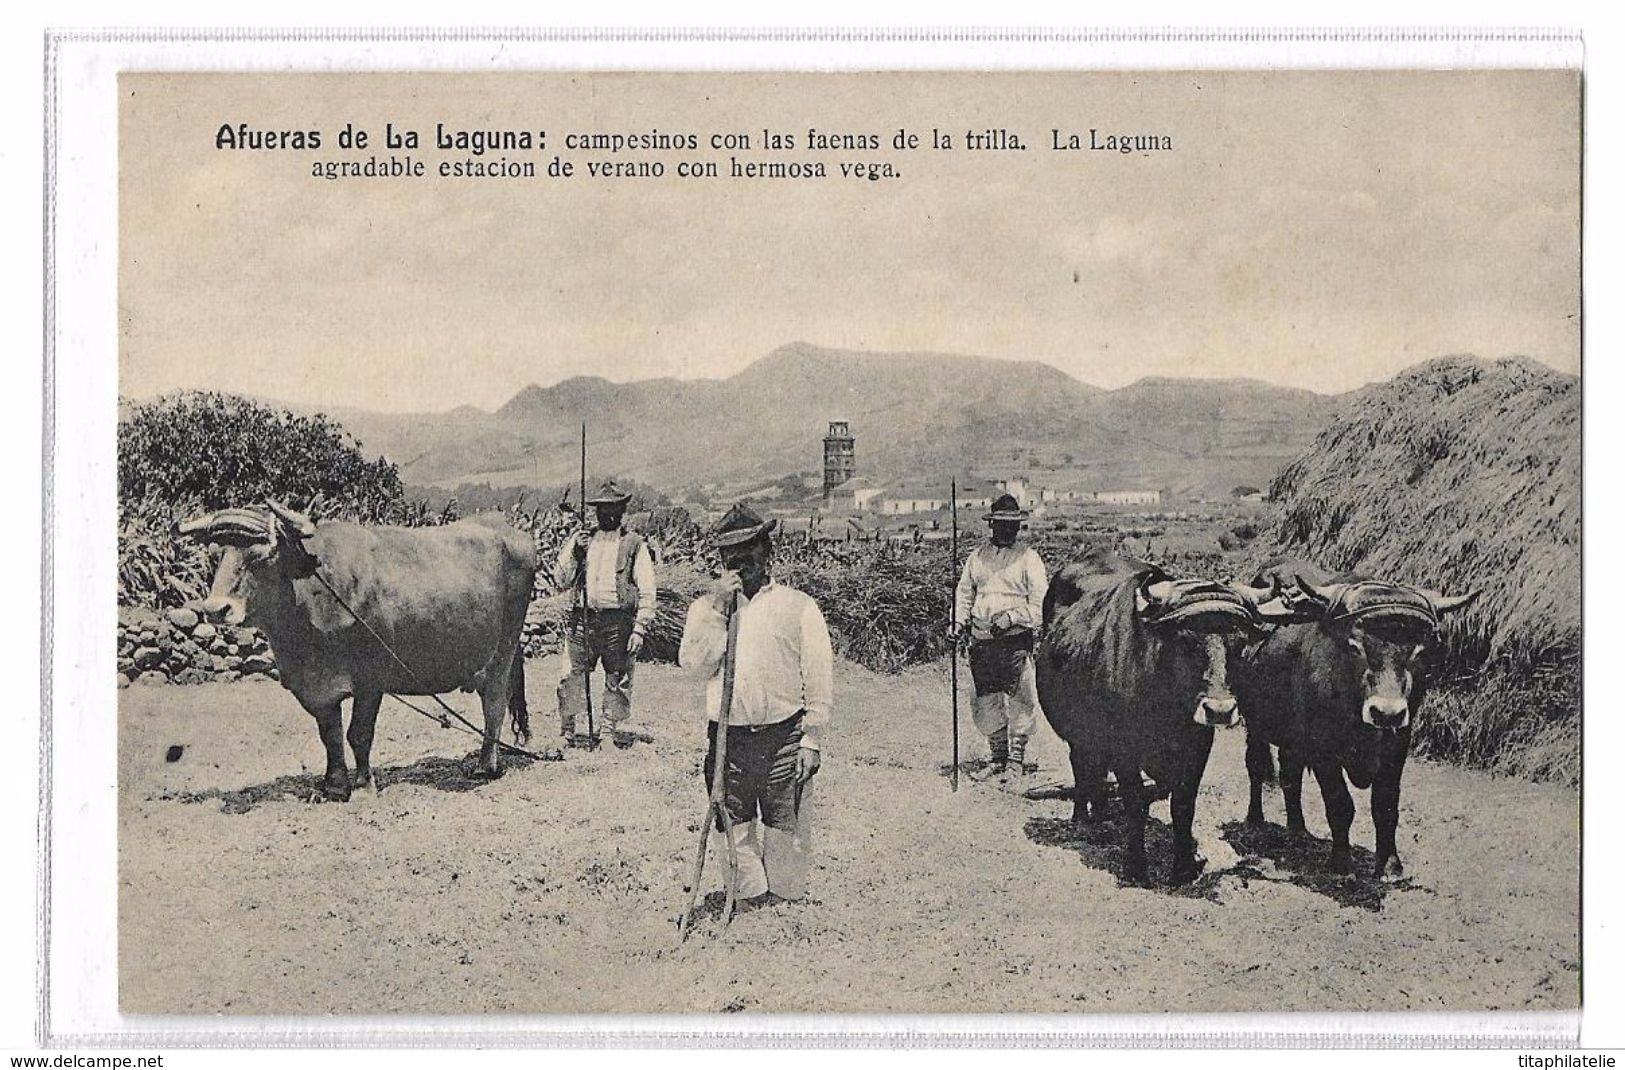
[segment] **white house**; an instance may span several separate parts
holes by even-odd
[[[1161,492],[1157,490],[1112,490],[1095,492],[1094,499],[1097,503],[1123,505],[1157,505],[1161,499]]]
[[[1030,508],[1033,503],[1032,494],[1026,479],[1019,477],[1013,477],[996,481],[994,485],[1001,491],[1013,496],[1021,508]]]
[[[949,502],[945,487],[940,488],[915,485],[903,485],[889,490],[874,499],[870,508],[883,515],[893,516],[924,512],[932,512],[948,508]]]
[[[825,508],[835,512],[856,512],[867,508],[874,500],[885,492],[885,488],[866,477],[858,476],[845,481],[831,491],[825,501]]]

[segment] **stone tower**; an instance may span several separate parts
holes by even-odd
[[[845,420],[831,420],[824,441],[823,495],[827,498],[836,487],[852,478],[855,473],[855,441]]]

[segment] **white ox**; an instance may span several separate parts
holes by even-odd
[[[476,681],[484,713],[484,740],[477,768],[484,775],[500,775],[495,749],[513,685],[522,627],[534,578],[536,557],[532,539],[495,518],[477,517],[438,527],[408,528],[314,521],[273,501],[262,508],[233,508],[177,523],[176,533],[225,547],[202,610],[211,617],[258,628],[267,636],[283,683],[315,720],[326,752],[325,795],[348,800],[353,786],[345,758],[341,702],[353,698],[348,739],[356,761],[355,787],[375,787],[370,759],[377,714],[384,694],[425,695],[452,691]]]

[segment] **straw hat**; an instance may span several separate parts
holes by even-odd
[[[762,536],[770,535],[777,528],[778,520],[765,520],[747,505],[738,502],[730,509],[712,530],[709,537],[712,545],[719,548],[744,544]]]
[[[1012,495],[1007,493],[1001,495],[992,502],[990,510],[983,518],[988,522],[1019,522],[1028,518],[1028,512],[1020,508],[1016,498]]]

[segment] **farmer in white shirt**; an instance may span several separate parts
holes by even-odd
[[[704,767],[707,787],[712,781],[730,612],[737,615],[737,636],[724,789],[740,869],[738,895],[748,905],[804,897],[811,849],[811,780],[820,768],[823,737],[831,713],[833,656],[829,633],[819,607],[810,596],[772,581],[770,573],[774,521],[765,521],[745,505],[735,505],[711,533],[724,569],[717,590],[696,600],[688,611],[679,656],[681,666],[707,676],[708,749]],[[713,843],[720,841],[720,823],[713,832]]]
[[[617,746],[628,746],[632,737],[620,727],[631,716],[631,695],[635,663],[657,610],[656,579],[649,549],[640,535],[623,531],[622,522],[630,496],[609,479],[587,503],[596,510],[597,530],[582,529],[562,546],[553,574],[558,588],[574,590],[567,628],[558,698],[561,732],[567,744],[586,745],[597,742],[576,733],[577,718],[585,712],[592,668],[601,661],[604,672],[603,718]],[[586,620],[581,619],[580,585],[585,582]]]
[[[1037,698],[1032,654],[1048,583],[1046,571],[1037,552],[1018,539],[1027,514],[1012,495],[1005,494],[996,499],[985,519],[991,527],[991,540],[967,557],[956,591],[956,610],[951,634],[956,642],[969,629],[969,660],[974,686],[973,719],[979,731],[988,737],[991,757],[986,776],[1000,776],[1009,768],[1019,776],[1025,773],[1025,748],[1036,722]]]

